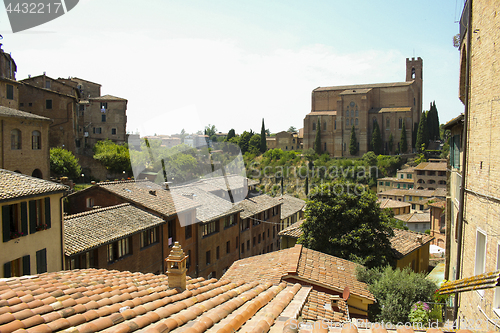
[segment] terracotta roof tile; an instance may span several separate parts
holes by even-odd
[[[0,106],[0,117],[12,117],[25,119],[36,120],[42,120],[50,122],[52,120],[49,118],[45,117],[34,114],[3,106]]]
[[[394,236],[390,240],[393,251],[397,259],[399,259],[403,257],[433,240],[435,238],[429,235],[407,230],[398,229],[394,228]]]
[[[377,200],[380,204],[380,208],[396,208],[409,207],[412,205],[408,203],[390,199],[379,199]]]
[[[69,256],[112,242],[116,240],[159,225],[165,223],[164,220],[152,214],[138,208],[128,203],[118,205],[94,210],[82,213],[66,216],[64,220],[65,255]]]
[[[55,193],[68,191],[70,187],[61,184],[37,178],[7,170],[0,169],[0,201],[7,200],[34,195]]]
[[[276,206],[281,205],[281,203],[278,198],[273,198],[268,195],[264,194],[246,199],[238,203],[237,207],[242,210],[240,214],[240,218],[243,219],[248,218],[254,215]]]
[[[300,227],[304,221],[305,220],[299,220],[288,227],[284,229],[278,233],[279,236],[283,236],[292,237],[297,239],[302,235],[302,231]]]
[[[301,199],[288,195],[284,195],[278,198],[278,199],[281,203],[282,201],[281,212],[281,219],[285,219],[291,215],[296,213],[303,209],[305,206],[305,201]]]
[[[424,222],[430,223],[430,213],[431,212],[428,211],[424,212],[415,212],[407,214],[395,215],[394,217],[397,219],[407,223],[426,223]]]

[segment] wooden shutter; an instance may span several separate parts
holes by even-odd
[[[35,200],[31,200],[30,202],[29,200],[29,230],[30,234],[32,234],[36,232],[36,217],[37,219],[36,212],[36,202]]]
[[[6,205],[2,207],[2,224],[3,238],[3,242],[8,242],[10,239],[10,220],[11,216],[10,211],[10,205]]]
[[[45,198],[45,223],[47,226],[47,228],[50,228],[51,226],[51,211],[50,206],[51,208],[50,201],[50,197],[46,197],[48,198]]]
[[[46,249],[43,249],[36,252],[36,258],[37,274],[39,274],[47,272],[47,266]]]
[[[28,218],[27,203],[25,202],[21,202],[21,231],[24,237],[25,236],[28,234]]]
[[[11,277],[11,262],[8,262],[4,264],[4,278],[8,278]]]
[[[22,257],[23,265],[23,270],[22,275],[30,275],[30,257],[29,255]]]

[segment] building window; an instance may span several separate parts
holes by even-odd
[[[312,130],[315,131],[316,129],[316,124],[314,121],[312,125]]]
[[[337,123],[335,119],[334,121],[334,128],[336,131],[337,127]]]
[[[219,231],[219,225],[218,221],[212,221],[214,222],[210,222],[203,225],[202,231],[202,235],[203,237],[206,236],[213,234]]]
[[[325,121],[323,125],[323,129],[325,132],[327,128],[327,124]]]
[[[80,148],[81,146],[81,140],[80,139],[76,139],[75,142],[75,144],[76,148]]]
[[[101,122],[106,122],[106,116],[107,115],[103,114],[101,116]]]
[[[28,218],[27,203],[23,202],[19,204],[6,205],[2,207],[2,221],[3,241],[7,243],[10,239],[14,239],[28,234]]]
[[[346,113],[346,117],[349,117],[349,111],[347,108]]]
[[[92,208],[94,205],[94,199],[91,197],[90,197],[86,199],[86,207],[88,208]]]
[[[45,248],[36,252],[36,264],[37,274],[41,274],[47,272],[47,261],[46,250]],[[86,252],[86,254],[89,254],[89,252]]]
[[[128,238],[124,238],[110,244],[108,244],[108,262],[111,263],[122,258],[127,255],[132,253],[131,248],[131,241],[129,236]]]
[[[46,80],[45,83],[45,88],[47,89],[51,89],[51,82],[48,80]]]
[[[402,118],[399,118],[398,123],[398,128],[401,129],[402,129],[403,122]]]
[[[11,149],[14,150],[20,150],[22,146],[22,140],[21,131],[18,129],[14,129],[12,130],[11,131]]]
[[[211,259],[211,255],[210,250],[208,251],[206,251],[206,265],[210,265]]]
[[[254,235],[253,240],[253,246],[257,245],[256,244],[256,238]]]
[[[389,130],[390,128],[390,118],[387,118],[386,121],[386,130]]]
[[[20,108],[21,107],[24,107],[24,103],[19,103]]]
[[[347,117],[346,122],[346,128],[350,127],[349,126],[349,120]]]
[[[258,238],[258,242],[260,245],[261,241],[261,236],[259,233]]]
[[[359,116],[359,112],[358,109],[356,109],[355,114],[356,118],[357,117]]]
[[[142,232],[141,237],[141,248],[147,247],[148,246],[159,242],[159,227],[155,227]]]
[[[28,106],[31,107],[32,105],[31,101],[30,103],[29,101]]]
[[[95,133],[97,134],[101,134],[102,132],[102,128],[100,127],[96,128],[95,129]]]
[[[85,105],[83,104],[79,104],[79,111],[84,111],[85,109]],[[82,114],[83,116],[83,113]]]
[[[14,90],[12,85],[8,84],[6,86],[6,98],[12,100],[14,99]]]
[[[232,226],[236,224],[235,221],[234,215],[230,215],[230,216],[225,217],[224,222],[224,227],[226,228]]]
[[[107,104],[107,102],[101,102],[100,105],[101,112],[103,112],[108,109]]]
[[[219,260],[220,258],[220,249],[218,245],[216,248],[216,260]]]
[[[41,148],[41,133],[38,131],[33,131],[32,134],[32,149],[35,150],[40,150]]]
[[[482,231],[478,230],[477,229],[476,238],[476,243],[475,262],[475,266],[474,275],[478,275],[484,273],[485,271],[486,249],[486,236]]]
[[[247,240],[247,248],[250,249],[250,240]]]
[[[407,174],[407,179],[412,179],[412,174]]]
[[[244,253],[244,243],[242,243],[241,246],[241,253]]]
[[[116,135],[117,133],[117,132],[116,128],[112,128],[111,133],[112,135]]]
[[[41,199],[37,200],[33,200],[29,201],[29,230],[30,234],[34,233],[38,231],[49,229],[51,227],[50,214],[50,203],[45,201]],[[47,200],[48,198],[44,199]]]
[[[355,121],[355,126],[358,126],[359,122],[358,123],[358,118],[356,118]]]
[[[52,101],[53,100],[50,99],[46,100],[46,109],[52,109]]]
[[[30,256],[28,255],[11,261],[4,264],[4,277],[6,278],[13,277],[17,277],[25,275],[30,275]]]
[[[229,254],[230,252],[230,241],[227,241],[226,244],[226,253]]]
[[[192,225],[189,225],[185,227],[185,238],[186,240],[192,237]]]

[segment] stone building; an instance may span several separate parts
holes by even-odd
[[[29,113],[6,107],[0,105],[0,148],[2,153],[0,155],[0,168],[9,170],[39,178],[49,179],[50,175],[49,158],[49,127],[52,122],[51,119]]]
[[[429,204],[430,208],[430,221],[431,225],[430,230],[430,234],[435,238],[432,243],[433,244],[445,249],[446,243],[446,222],[445,218],[446,202],[445,200],[438,200],[440,201],[433,202]]]
[[[429,162],[423,162],[418,165],[414,168],[414,176],[415,188],[421,190],[434,190],[438,188],[446,189],[447,184],[446,179],[447,181],[447,161],[444,159],[429,159]]]
[[[287,132],[288,131],[283,131],[275,134],[275,136],[270,137],[266,137],[266,141],[267,149],[273,149],[277,148],[283,150],[283,151],[300,150],[302,149],[302,140],[297,133]]]
[[[454,139],[460,134],[456,132],[461,126],[459,119],[455,119],[452,127],[453,148],[450,147],[451,181],[450,191],[454,197],[458,191],[458,208],[463,204],[463,210],[456,210],[454,203],[450,204],[452,211],[450,228],[455,230],[450,241],[453,245],[448,279],[457,281],[450,286],[451,293],[458,288],[463,292],[457,294],[458,317],[481,325],[477,330],[498,329],[490,323],[489,319],[494,320],[500,315],[500,290],[497,286],[498,274],[494,273],[500,269],[500,176],[500,154],[496,148],[500,140],[498,125],[500,121],[500,105],[498,95],[500,88],[500,73],[497,68],[500,51],[497,46],[500,41],[500,19],[497,2],[488,0],[469,0],[465,3],[460,22],[460,53],[459,98],[464,104],[464,108],[462,145]],[[480,275],[491,272],[489,280],[478,285]],[[465,165],[460,159],[460,155],[465,155]],[[459,178],[459,171],[466,179]],[[461,189],[462,180],[465,186]]]
[[[19,93],[18,88],[20,83],[16,81],[16,76],[17,66],[13,58],[1,48],[2,44],[0,44],[0,106],[3,106],[11,108],[18,109],[19,103]]]
[[[61,200],[68,188],[64,185],[24,175],[6,170],[0,169],[0,186],[2,193],[0,200],[2,239],[0,255],[0,277],[6,277],[36,274],[63,270],[62,207]]]
[[[408,146],[406,151],[411,152],[414,144],[412,140],[412,131],[418,124],[422,110],[423,60],[419,58],[406,59],[406,78],[405,82],[354,85],[326,87],[318,87],[312,91],[312,102],[311,111],[304,119],[303,149],[313,148],[319,120],[321,135],[321,150],[334,157],[349,156],[349,146],[352,127],[354,125],[359,148],[358,154],[362,155],[370,150],[370,145],[375,121],[379,125],[382,141],[381,151],[388,154],[394,153],[400,142],[402,126],[404,122]],[[389,151],[389,138],[391,133],[393,137],[394,147],[393,151]]]

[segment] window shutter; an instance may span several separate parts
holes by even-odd
[[[6,205],[2,207],[2,224],[3,238],[3,242],[8,242],[10,239],[10,205]]]
[[[8,262],[4,264],[4,278],[8,278],[11,277],[11,262]]]
[[[39,274],[47,272],[47,266],[46,249],[43,249],[36,252],[36,258],[37,274]]]
[[[25,202],[21,202],[21,231],[24,237],[25,236],[28,234],[28,220],[27,203]]]
[[[35,200],[31,200],[30,202],[29,200],[29,230],[30,234],[32,234],[36,232],[36,202]]]
[[[46,197],[48,198],[45,198],[45,223],[47,226],[47,228],[50,228],[51,226],[51,216],[50,201],[50,197]]]
[[[22,258],[23,263],[23,275],[30,275],[30,257],[31,256],[27,255]]]

